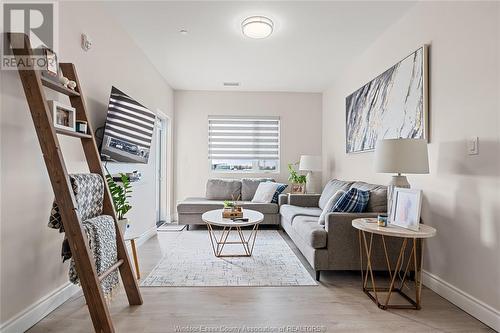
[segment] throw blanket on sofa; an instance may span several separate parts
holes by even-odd
[[[70,176],[70,180],[78,207],[77,212],[82,222],[82,226],[85,231],[89,244],[90,249],[95,260],[97,273],[101,274],[114,264],[117,260],[116,232],[114,222],[112,217],[107,215],[101,215],[104,190],[104,182],[101,176],[97,174],[75,174]],[[119,282],[117,269],[100,282],[105,295],[109,296]],[[59,208],[54,201],[48,225],[50,228],[59,229],[60,232],[64,232],[64,227],[62,222]],[[63,242],[61,254],[64,261],[71,258],[71,253],[68,240],[65,238]],[[79,283],[78,277],[76,271],[74,260],[72,259],[70,265],[69,277],[71,282],[75,284]]]

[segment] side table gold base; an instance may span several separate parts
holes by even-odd
[[[403,238],[398,257],[394,270],[392,270],[384,236],[381,236],[384,253],[391,282],[389,288],[377,288],[375,281],[371,260],[373,239],[374,234],[359,230],[360,258],[362,283],[362,289],[379,308],[384,310],[389,309],[410,309],[421,310],[422,271],[421,271],[423,258],[423,240],[420,238],[419,260],[417,260],[417,244],[419,239],[413,238]],[[415,295],[414,299],[404,292],[403,289],[409,289],[407,282],[411,265],[413,268]],[[409,304],[405,305],[389,304],[392,293],[397,293],[403,297]],[[405,254],[408,243],[412,243],[410,255],[405,264]],[[380,303],[379,298],[381,292],[388,293],[384,301]],[[363,257],[366,257],[366,269],[363,263]],[[370,277],[371,286],[367,285]],[[368,242],[366,234],[370,234]]]
[[[410,309],[419,310],[422,308],[414,300],[400,289],[398,288],[393,288],[391,293],[397,293],[407,300],[409,304],[408,305],[390,304],[385,305],[378,302],[376,297],[373,294],[384,292],[389,292],[389,288],[378,288],[376,291],[372,288],[363,288],[363,290],[368,296],[379,308],[383,310],[392,309]]]
[[[207,227],[209,236],[215,257],[248,257],[252,256],[253,250],[255,243],[256,238],[259,224],[255,224],[251,230],[250,235],[246,239],[241,227],[237,226],[232,227],[224,227],[221,231],[220,237],[218,238],[216,233],[211,224],[207,223]],[[223,254],[222,252],[226,244],[241,244],[244,250],[244,254]],[[236,231],[239,238],[239,240],[235,241],[229,241],[227,240],[230,233],[232,230]]]

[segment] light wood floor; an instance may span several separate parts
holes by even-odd
[[[491,329],[428,289],[423,289],[423,309],[419,311],[411,310],[379,310],[376,306],[360,289],[360,274],[341,272],[327,272],[323,274],[321,284],[316,287],[150,287],[141,288],[144,301],[143,306],[129,307],[124,293],[121,289],[111,303],[110,308],[117,332],[180,332],[179,328],[193,332],[201,332],[219,328],[219,332],[238,332],[231,327],[247,328],[246,332],[252,332],[252,328],[258,328],[257,332],[287,332],[319,332],[312,329],[317,328],[324,332],[493,332]],[[69,300],[28,331],[32,333],[43,332],[93,332],[93,327],[83,297],[79,295]],[[176,232],[162,232],[156,237],[149,240],[138,249],[142,274],[145,278],[160,259],[165,250],[180,233]],[[298,331],[302,328],[311,330]]]

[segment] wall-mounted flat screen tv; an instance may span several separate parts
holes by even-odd
[[[155,114],[123,92],[113,86],[109,100],[107,116],[101,147],[101,159],[108,161],[131,163],[147,163],[149,158],[151,145],[155,124],[156,118]]]

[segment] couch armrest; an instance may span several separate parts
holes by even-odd
[[[288,194],[288,204],[291,205],[303,207],[318,207],[319,199],[321,195],[319,194]]]
[[[337,212],[333,212],[327,214],[325,218],[325,228],[327,232],[333,231],[340,228],[343,229],[352,229],[352,220],[359,218],[376,218],[380,214],[386,214],[384,213],[377,213],[373,212],[361,213],[351,213]]]
[[[288,204],[288,194],[280,194],[278,198],[278,206],[281,206],[285,204]]]

